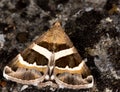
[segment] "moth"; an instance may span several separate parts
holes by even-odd
[[[19,83],[24,84],[37,86],[37,87],[41,88],[49,86],[53,88],[59,88],[78,89],[85,89],[92,88],[94,84],[94,79],[92,75],[91,76],[90,71],[85,63],[85,61],[81,59],[81,57],[71,41],[64,31],[59,22],[56,22],[48,31],[39,37],[29,45],[26,49],[17,55],[9,64],[5,66],[3,71],[3,75],[6,79]]]

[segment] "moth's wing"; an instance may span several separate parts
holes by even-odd
[[[29,47],[25,49],[22,53],[17,55],[7,66],[5,66],[3,73],[3,75],[6,79],[19,83],[33,85],[38,85],[38,83],[43,82],[48,71],[48,62],[51,55],[51,52],[49,51],[45,48],[34,43],[32,43]]]
[[[60,52],[55,53],[56,57],[55,67],[54,70],[54,75],[56,83],[58,84],[60,88],[78,89],[83,89],[92,88],[94,84],[94,80],[92,74],[91,76],[90,71],[86,65],[85,62],[80,60],[80,58],[79,53],[75,50],[74,45],[72,48],[60,51]]]
[[[59,23],[57,24],[56,22],[57,29],[53,28],[54,30],[52,30],[55,35],[54,38],[56,39],[54,40],[56,49],[55,50],[55,62],[54,75],[53,75],[55,78],[56,83],[60,86],[58,87],[62,87],[74,89],[82,89],[89,88],[93,87],[94,80],[92,74],[91,76],[90,71],[86,65],[84,61],[82,61],[81,57],[72,43],[69,38],[59,24]],[[55,29],[57,31],[54,31]]]
[[[94,81],[93,77],[90,73],[88,67],[86,66],[84,61],[82,61],[78,66],[71,68],[69,68],[69,65],[64,68],[56,66],[54,69],[54,75],[56,83],[58,84],[60,88],[64,88],[75,89],[85,89],[92,88],[94,85]]]
[[[57,89],[59,87],[55,82],[49,81],[45,81],[47,82],[40,82],[37,87],[40,88],[44,88],[48,86],[53,89]]]

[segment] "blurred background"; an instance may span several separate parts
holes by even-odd
[[[22,85],[9,81],[8,82],[5,78],[4,79],[2,74],[4,66],[20,52],[26,48],[31,42],[43,33],[47,31],[55,21],[60,21],[62,26],[65,30],[65,31],[72,41],[74,45],[78,50],[83,59],[87,58],[88,61],[86,63],[95,79],[95,87],[91,90],[85,90],[81,91],[82,92],[120,92],[120,0],[0,0],[0,92],[36,92],[40,91],[36,88],[32,86],[26,87],[26,89],[22,90]],[[57,92],[75,92],[75,90],[59,89],[58,89],[54,91]],[[41,92],[46,92],[49,90],[47,89],[41,89]],[[80,91],[80,90],[76,90],[76,92],[80,92]]]

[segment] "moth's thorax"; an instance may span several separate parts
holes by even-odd
[[[51,66],[55,66],[55,54],[56,53],[52,52],[49,63],[48,65]]]
[[[53,73],[53,72],[55,65],[55,54],[56,53],[52,52],[49,63],[48,64],[48,69],[49,67],[48,74],[50,77]]]

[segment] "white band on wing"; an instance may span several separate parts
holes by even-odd
[[[45,67],[46,69],[46,66],[38,65],[37,65],[35,61],[33,64],[31,64],[23,60],[23,56],[22,58],[21,54],[18,54],[18,57],[19,63],[23,64],[29,67],[36,67],[41,68]]]
[[[77,53],[77,52],[74,47],[71,48],[59,51],[55,53],[55,58],[53,59],[58,60],[60,58],[70,55],[75,54],[73,53]]]
[[[49,60],[50,60],[52,53],[53,52],[51,52],[45,48],[34,43],[33,42],[33,46],[32,49],[37,52],[44,56]]]
[[[33,42],[33,46],[34,47],[30,48],[44,56],[49,60],[51,60],[51,57],[53,53],[45,48],[34,43]],[[55,54],[54,60],[58,60],[58,59],[72,54],[77,53],[76,49],[73,47],[71,48],[59,51],[53,54]]]

